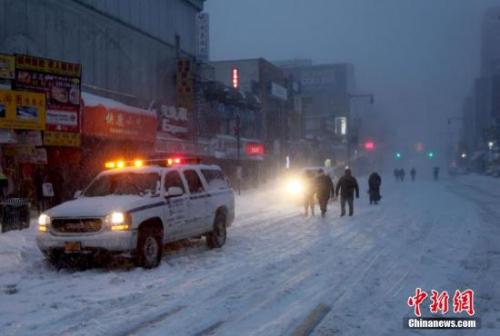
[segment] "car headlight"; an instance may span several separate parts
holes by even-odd
[[[291,193],[292,194],[298,194],[303,192],[304,187],[300,180],[297,179],[293,179],[288,181],[286,187],[287,192]]]
[[[113,212],[106,216],[105,221],[111,229],[113,231],[125,231],[129,229],[130,219],[130,215],[126,213],[120,212]]]
[[[43,213],[39,216],[38,221],[38,225],[39,223],[38,229],[39,227],[39,232],[48,232],[48,227],[51,223],[51,217],[46,214]]]

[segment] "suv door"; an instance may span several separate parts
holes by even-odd
[[[207,200],[208,195],[199,176],[197,171],[193,169],[187,169],[183,171],[184,179],[185,177],[190,192],[189,199],[189,209],[187,217],[189,227],[192,229],[192,234],[199,234],[204,233],[204,227],[208,219]]]
[[[189,230],[187,220],[186,220],[188,211],[189,195],[187,194],[185,185],[178,171],[172,170],[165,173],[164,186],[166,205],[164,212],[164,223],[166,223],[166,241],[171,241],[184,238],[187,233],[189,236]],[[184,195],[172,197],[167,194],[168,188],[172,187],[179,187],[184,191]]]

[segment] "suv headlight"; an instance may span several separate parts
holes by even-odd
[[[38,228],[39,232],[48,232],[48,227],[51,223],[51,217],[46,214],[43,213],[39,216],[38,221],[39,226]]]
[[[130,226],[130,215],[126,213],[122,212],[112,212],[105,217],[105,222],[112,231],[124,231],[129,230]]]

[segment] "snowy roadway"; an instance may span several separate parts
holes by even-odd
[[[398,183],[386,178],[382,188],[383,200],[378,207],[368,205],[364,179],[355,217],[339,218],[336,202],[325,219],[303,217],[300,208],[285,199],[277,188],[252,192],[237,199],[237,219],[230,231],[226,246],[219,250],[207,250],[202,241],[194,241],[186,248],[168,249],[159,268],[151,270],[121,268],[81,270],[56,270],[45,263],[34,242],[34,229],[0,234],[0,335],[287,335],[298,334],[311,319],[311,312],[320,312],[313,335],[432,335],[500,335],[500,179],[470,176],[435,182],[425,181]],[[425,290],[447,290],[452,295],[456,289],[473,289],[476,293],[475,309],[482,322],[481,330],[449,331],[431,330],[411,331],[403,328],[403,318],[412,316],[413,312],[406,302],[417,286]],[[429,315],[428,301],[422,307],[423,315]]]

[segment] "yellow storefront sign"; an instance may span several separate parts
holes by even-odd
[[[15,75],[15,57],[10,55],[0,54],[0,78],[5,79],[14,79]]]
[[[0,128],[38,130],[44,130],[45,128],[46,111],[45,96],[44,94],[28,92],[7,90],[0,90]]]
[[[80,133],[60,132],[44,132],[44,142],[43,140],[45,146],[55,146],[76,147],[80,147],[81,143],[81,137]]]

